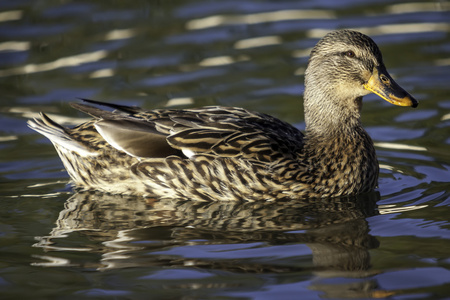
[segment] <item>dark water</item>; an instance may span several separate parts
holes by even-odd
[[[297,299],[344,298],[441,299],[450,297],[450,14],[448,1],[362,1],[47,1],[0,1],[0,299],[44,298],[59,299],[99,298],[136,299]],[[357,198],[286,203],[198,203],[174,201],[155,202],[97,194],[75,194],[67,184],[68,178],[50,142],[26,127],[26,120],[43,110],[67,125],[79,123],[85,116],[69,107],[68,102],[84,97],[152,108],[168,106],[188,107],[213,104],[243,107],[269,113],[303,128],[302,100],[304,71],[309,50],[327,31],[343,27],[357,29],[372,36],[383,52],[386,65],[397,81],[421,102],[417,109],[395,107],[373,95],[364,98],[363,122],[376,143],[381,169],[379,190]]]

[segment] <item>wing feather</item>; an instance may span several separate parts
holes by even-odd
[[[209,155],[227,157],[239,157],[269,162],[282,157],[294,157],[303,146],[303,134],[297,129],[289,124],[267,115],[238,108],[212,106],[198,109],[186,109],[182,110],[164,109],[149,111],[144,111],[135,107],[129,107],[106,105],[120,110],[112,112],[77,103],[74,107],[97,118],[95,126],[104,139],[114,147],[136,157],[162,157],[174,154],[180,156],[182,152],[189,157],[196,155]]]

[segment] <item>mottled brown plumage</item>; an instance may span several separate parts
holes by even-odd
[[[179,198],[206,201],[255,200],[270,201],[285,198],[328,197],[343,196],[367,192],[377,187],[378,165],[373,144],[369,136],[362,127],[360,117],[363,96],[371,92],[396,105],[417,107],[417,101],[394,82],[385,69],[379,49],[369,37],[354,31],[342,30],[329,33],[313,48],[305,76],[305,96],[304,100],[306,128],[305,136],[294,127],[269,115],[231,107],[207,107],[181,110],[169,109],[146,111],[139,108],[97,102],[90,100],[84,100],[92,104],[108,106],[117,109],[112,112],[84,104],[72,104],[75,108],[91,115],[95,118],[72,129],[61,127],[42,113],[41,118],[29,122],[30,127],[48,137],[53,143],[75,185],[83,189],[93,189],[116,194],[124,194],[164,198]]]

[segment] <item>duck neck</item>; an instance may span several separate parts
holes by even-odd
[[[328,92],[317,93],[310,91],[306,86],[305,91],[304,105],[305,113],[306,133],[307,137],[311,137],[315,136],[320,137],[324,137],[329,140],[330,137],[353,135],[356,129],[362,129],[360,118],[360,114],[362,107],[362,97],[357,97],[348,99],[339,97],[334,93],[326,93]]]
[[[359,166],[363,169],[372,169],[374,170],[378,168],[374,146],[372,140],[366,131],[363,129],[360,118],[360,114],[362,106],[362,97],[356,97],[352,99],[347,99],[344,97],[338,97],[333,93],[327,93],[319,94],[305,90],[305,120],[306,124],[305,145],[304,151],[313,161],[325,157],[329,157],[331,163],[341,160],[342,157],[348,157],[354,166]],[[368,157],[371,159],[359,159],[362,157]]]
[[[376,187],[379,169],[374,146],[371,138],[363,128],[360,121],[361,97],[350,99],[341,98],[337,101],[331,94],[325,95],[321,99],[317,94],[313,96],[305,91],[305,113],[306,129],[305,142],[301,158],[308,163],[313,173],[318,178],[323,178],[322,185],[316,184],[316,189],[330,190],[327,180],[335,181],[340,191],[335,193],[340,195],[365,192]],[[310,103],[311,99],[318,102]]]

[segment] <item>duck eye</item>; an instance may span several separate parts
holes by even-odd
[[[353,51],[349,50],[350,51],[346,51],[345,54],[344,52],[345,56],[352,58],[355,57],[355,53]]]

